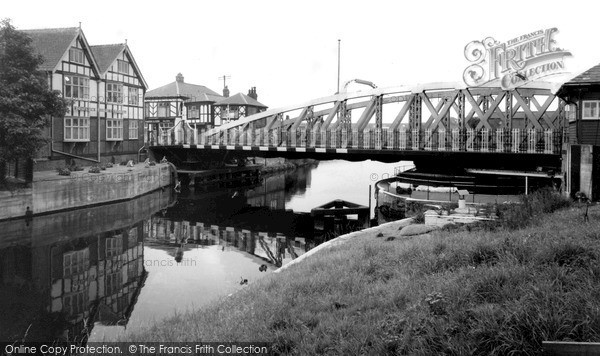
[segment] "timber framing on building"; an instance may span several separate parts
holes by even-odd
[[[47,73],[48,83],[50,88],[61,92],[63,97],[68,100],[67,112],[64,117],[51,117],[46,133],[50,140],[46,147],[39,151],[36,160],[35,170],[45,170],[63,166],[67,163],[81,163],[120,162],[132,159],[137,160],[138,152],[144,145],[143,105],[147,84],[127,44],[121,44],[90,46],[81,28],[65,28],[22,30],[31,38],[33,49],[43,57],[43,63],[40,69]]]

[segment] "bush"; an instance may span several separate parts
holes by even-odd
[[[549,188],[544,188],[527,195],[521,196],[521,202],[499,205],[496,212],[501,221],[504,226],[510,229],[515,229],[522,228],[528,225],[534,217],[553,212],[571,205],[571,201]]]
[[[420,223],[424,222],[424,216],[425,208],[422,202],[408,201],[406,202],[406,206],[405,215],[408,217],[413,217],[415,218],[415,222]]]
[[[444,212],[445,212],[449,215],[451,212],[457,208],[458,208],[458,203],[454,202],[451,202],[447,203],[442,203],[441,207],[441,211]]]
[[[413,217],[413,219],[414,223],[419,224],[423,224],[425,221],[425,216],[423,211],[416,213]]]
[[[92,166],[94,167],[90,167],[88,171],[90,173],[99,173],[101,172],[101,168],[97,166]]]
[[[66,168],[59,168],[58,170],[58,174],[62,176],[70,176],[71,172],[70,169],[65,167]]]

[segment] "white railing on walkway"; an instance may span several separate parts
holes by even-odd
[[[556,130],[515,129],[509,130],[501,129],[491,130],[485,127],[477,131],[472,128],[462,129],[454,128],[449,132],[442,129],[434,131],[428,129],[422,131],[415,129],[408,131],[403,129],[395,130],[384,129],[359,131],[355,130],[308,130],[304,127],[285,131],[278,128],[274,130],[267,130],[263,128],[240,131],[236,129],[227,130],[208,136],[205,130],[183,120],[174,126],[151,134],[150,146],[182,145],[219,146],[258,146],[279,147],[346,148],[370,150],[390,150],[407,151],[424,150],[428,151],[479,152],[547,154],[560,154],[560,145],[566,133]]]

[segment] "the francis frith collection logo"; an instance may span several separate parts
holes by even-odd
[[[498,80],[503,89],[511,89],[540,78],[565,72],[564,58],[571,55],[571,53],[557,46],[554,36],[558,31],[555,27],[544,30],[540,30],[520,36],[502,43],[491,37],[486,38],[481,41],[473,41],[465,46],[465,56],[471,64],[464,70],[463,77],[466,84],[470,86],[478,86]]]

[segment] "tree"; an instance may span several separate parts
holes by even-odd
[[[0,187],[6,183],[6,167],[7,163],[20,158],[32,158],[35,154],[48,140],[45,136],[43,129],[48,125],[50,116],[64,116],[66,108],[65,102],[61,97],[60,92],[51,90],[48,85],[46,73],[39,70],[39,66],[43,62],[43,58],[35,52],[31,44],[31,39],[24,33],[16,30],[8,19],[0,21]]]

